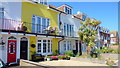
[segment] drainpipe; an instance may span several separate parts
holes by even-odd
[[[60,42],[64,40],[64,36],[62,39],[58,41],[58,52],[60,55]],[[59,25],[61,21],[61,13],[63,12],[60,12],[59,15]]]
[[[60,42],[64,40],[64,36],[62,39],[58,41],[58,52],[60,55]]]

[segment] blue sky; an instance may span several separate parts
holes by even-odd
[[[49,4],[53,5],[57,7],[63,5],[63,4],[67,4],[73,7],[73,14],[76,14],[78,10],[79,11],[80,11],[86,14],[91,18],[94,18],[98,20],[102,21],[101,27],[102,26],[110,30],[111,31],[118,31],[118,3],[116,2],[58,2],[60,3],[56,2],[50,2]]]

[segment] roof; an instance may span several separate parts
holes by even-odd
[[[66,14],[65,12],[59,9],[59,7],[56,7],[52,5],[49,5],[49,9],[50,8],[59,12]],[[78,15],[73,15],[73,17],[78,19],[83,20],[81,16],[82,15],[76,14]],[[60,7],[62,7],[61,5]],[[65,5],[66,5],[66,4],[65,3]]]
[[[53,9],[59,12],[66,14],[66,13],[58,9],[56,9],[58,8],[52,5],[49,5],[49,8]]]

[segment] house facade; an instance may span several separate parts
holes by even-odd
[[[55,32],[50,34],[49,31],[45,30],[46,28],[50,27],[50,26],[56,30],[58,30],[58,12],[50,9],[48,5],[49,4],[43,4],[42,2],[42,5],[39,1],[36,5],[36,3],[27,2],[23,2],[22,7],[22,21],[24,22],[24,26],[28,27],[27,28],[26,32],[32,33],[35,35],[31,35],[29,36],[30,40],[30,60],[32,55],[35,51],[38,54],[46,55],[50,55],[57,50],[58,50],[58,41],[60,39],[55,36],[58,35],[58,32]],[[31,45],[35,45],[35,47],[31,47]],[[53,36],[50,36],[51,35]]]
[[[20,58],[20,45],[19,47],[20,43],[20,37],[21,39],[24,35],[19,34],[21,33],[17,33],[22,31],[21,16],[21,11],[22,3],[20,2],[15,2],[17,3],[11,2],[1,2],[0,11],[0,31],[1,29],[0,36],[1,43],[0,46],[0,59],[2,59],[4,63],[17,63]]]
[[[98,45],[99,48],[104,47],[109,47],[110,45],[110,39],[111,41],[110,36],[110,31],[109,30],[105,28],[100,26],[99,28],[98,26],[98,37],[100,41],[100,43],[98,43],[99,47]]]
[[[111,44],[119,44],[119,36],[117,31],[110,31]]]
[[[60,54],[63,54],[67,51],[73,51],[74,53],[78,53],[78,51],[81,55],[82,52],[85,52],[85,48],[87,48],[83,46],[82,48],[82,45],[79,39],[78,31],[80,26],[81,26],[80,21],[85,21],[86,17],[87,16],[79,12],[75,15],[72,14],[73,9],[72,8],[72,7],[66,4],[63,5],[58,7],[57,7],[50,5],[50,9],[51,7],[54,11],[55,10],[59,12],[59,20],[58,24],[60,33],[59,34],[64,36],[64,39],[59,43],[60,45],[59,44],[60,50],[59,48]]]

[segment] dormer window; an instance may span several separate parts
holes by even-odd
[[[86,20],[86,16],[84,15],[82,15],[83,22],[84,21]]]
[[[48,4],[47,0],[28,0],[31,1],[35,3],[39,3],[44,5],[48,5]]]
[[[41,4],[45,5],[49,4],[47,2],[47,0],[39,0]]]
[[[67,14],[72,14],[72,8],[68,6],[65,5],[64,10]]]

